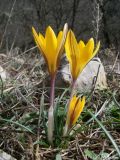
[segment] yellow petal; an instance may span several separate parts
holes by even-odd
[[[94,39],[92,37],[88,42],[85,47],[85,51],[84,51],[87,57],[91,57],[93,53],[94,47]]]
[[[71,58],[75,57],[74,58],[74,60],[77,61],[77,59],[75,58],[77,58],[79,54],[79,50],[77,41],[73,32],[71,30],[70,32],[70,42],[71,46],[70,44],[71,50]]]
[[[100,47],[100,41],[99,41],[96,47],[96,48],[93,53],[93,57],[96,55]]]
[[[72,62],[71,55],[70,42],[69,38],[70,36],[69,37],[70,32],[68,32],[65,45],[66,56],[68,60],[70,63],[71,65]]]
[[[80,40],[78,45],[79,47],[79,52],[80,50],[79,55],[80,60],[83,53],[84,55],[85,43],[81,40]]]
[[[52,55],[56,53],[57,43],[57,39],[55,34],[51,27],[49,27],[51,26],[47,27],[46,34],[45,33],[46,47],[46,52],[49,53],[53,58],[54,56]]]
[[[39,37],[35,29],[34,28],[33,26],[32,29],[33,36],[37,45],[45,60],[47,64],[48,68],[49,68],[48,60],[45,52],[45,41],[44,37],[40,34],[39,33]]]
[[[90,60],[93,58],[94,43],[94,42],[93,38],[91,38],[86,45],[85,47],[84,44],[81,40],[79,43],[79,48],[80,52],[79,56],[80,62],[80,74]]]
[[[69,125],[71,116],[72,116],[74,109],[74,107],[78,99],[76,96],[73,96],[70,102],[68,110],[67,121],[68,126]]]
[[[45,39],[41,33],[39,33],[39,39],[40,39],[42,44],[44,47],[45,49],[45,42],[46,44]]]
[[[57,48],[56,52],[57,58],[57,67],[58,67],[60,60],[61,55],[63,54],[65,42],[68,30],[68,27],[67,22],[64,26],[63,31],[64,32],[60,31],[57,38]]]
[[[76,70],[73,72],[77,72],[75,73],[76,77],[75,75],[76,78],[76,80],[80,73],[81,73],[83,60],[82,57],[84,55],[85,45],[85,44],[81,39],[78,44],[79,50],[78,58],[76,59],[78,59],[78,63],[76,63]]]
[[[71,42],[71,51],[72,55],[71,53],[72,65],[71,72],[74,80],[76,80],[79,74],[80,59],[79,54],[79,47],[77,41],[73,32],[71,32],[71,38],[70,36]]]
[[[56,64],[58,67],[59,63],[61,54],[63,51],[63,50],[60,52],[62,45],[61,47],[61,43],[63,38],[63,32],[61,30],[58,34],[57,39],[57,43],[56,56]]]
[[[57,47],[59,47],[63,36],[63,32],[61,30],[58,34],[57,39]]]
[[[45,48],[46,44],[45,39],[42,34],[39,33],[39,40],[41,47],[45,54]]]
[[[72,31],[71,29],[68,33],[65,47],[66,51],[66,55],[68,60],[70,64],[71,72],[73,79],[76,79],[78,72],[76,69],[77,64],[78,66],[79,60],[79,49],[77,41],[73,32]]]
[[[74,111],[73,116],[72,126],[75,124],[79,117],[81,113],[82,112],[85,105],[85,97],[83,97],[82,100],[80,98],[79,100],[75,107]]]
[[[33,36],[38,47],[40,51],[46,59],[45,50],[45,44],[43,43],[45,43],[43,38],[45,38],[43,36],[39,34],[39,37],[35,29],[34,28],[33,26],[32,29]]]
[[[81,40],[79,42],[79,48],[82,49],[85,47],[85,43]]]
[[[58,44],[57,48],[57,51],[58,55],[61,55],[63,52],[66,38],[68,30],[68,24],[67,23],[64,25],[63,32],[59,31],[61,32],[58,34],[57,42],[58,40],[57,46]]]
[[[46,31],[45,39],[46,43],[45,51],[49,66],[49,69],[51,73],[55,72],[56,68],[56,53],[57,43],[57,39],[55,34],[51,27],[49,26]]]
[[[35,41],[39,49],[41,49],[41,47],[39,43],[39,37],[34,27],[32,27],[32,33]]]

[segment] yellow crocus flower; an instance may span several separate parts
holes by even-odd
[[[66,123],[67,123],[69,127],[71,127],[75,124],[78,119],[80,115],[83,110],[85,103],[85,97],[82,98],[82,99],[78,97],[77,97],[74,95],[71,100],[69,106],[68,110],[68,114]]]
[[[37,46],[44,57],[45,60],[47,64],[49,73],[53,76],[56,72],[60,61],[61,54],[63,53],[65,40],[66,40],[67,30],[68,27],[66,23],[64,26],[64,27],[63,31],[60,31],[57,36],[57,38],[53,30],[49,25],[46,30],[45,37],[40,33],[38,34],[34,28],[33,26],[32,29],[33,36],[37,45]]]
[[[66,124],[64,130],[64,137],[66,135],[68,131],[77,121],[81,113],[82,112],[85,105],[85,97],[82,98],[82,99],[78,97],[77,98],[75,94],[70,101],[68,108],[67,117]]]
[[[98,43],[95,50],[94,49],[94,39],[92,38],[91,37],[85,46],[85,44],[82,40],[78,41],[80,42],[78,43],[73,32],[71,31],[73,30],[69,30],[68,34],[67,35],[65,46],[66,54],[68,60],[70,64],[71,73],[74,81],[75,80],[76,80],[88,62],[95,56],[98,51],[100,46],[100,42],[98,42]]]

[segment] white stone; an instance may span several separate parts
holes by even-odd
[[[16,160],[16,159],[12,157],[12,156],[1,150],[0,151],[0,160]]]
[[[89,62],[86,66],[82,72],[79,76],[76,83],[76,89],[80,91],[81,92],[90,92],[92,89],[95,83],[95,89],[103,89],[107,88],[106,74],[104,70],[104,67],[101,62],[99,58],[95,58]],[[70,84],[71,82],[71,77],[70,68],[69,64],[66,64],[62,69],[62,73],[63,79],[64,81]],[[96,76],[97,78],[96,84],[95,82],[94,84]]]
[[[5,70],[0,66],[0,75],[3,81],[5,81],[7,78],[7,74]]]

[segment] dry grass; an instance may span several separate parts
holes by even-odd
[[[61,141],[57,147],[52,148],[48,145],[44,129],[44,123],[42,119],[46,119],[46,111],[48,106],[49,98],[49,86],[45,86],[49,83],[49,78],[47,73],[43,59],[37,54],[35,48],[31,48],[30,50],[23,52],[16,48],[17,49],[12,50],[6,54],[0,54],[0,63],[3,68],[8,72],[8,79],[4,82],[0,82],[1,91],[0,102],[0,148],[5,151],[17,158],[18,160],[22,160],[29,159],[27,160],[38,159],[44,159],[49,160],[62,158],[63,160],[72,159],[80,159],[87,160],[91,159],[95,160],[102,160],[119,159],[119,157],[114,146],[104,131],[96,121],[89,113],[89,111],[95,114],[97,118],[112,136],[113,140],[117,145],[117,147],[120,147],[120,82],[120,75],[112,70],[112,74],[108,69],[108,77],[109,89],[102,91],[96,91],[91,94],[88,98],[85,110],[82,114],[82,121],[80,121],[80,127],[75,128],[74,134]],[[40,100],[43,93],[45,101],[44,104],[44,108],[45,110],[44,117],[39,117]],[[56,88],[56,92],[59,93],[60,97],[66,88],[65,86],[62,88]],[[66,93],[63,100],[60,104],[65,105],[67,101],[67,97],[68,93]],[[93,158],[89,158],[92,154]]]

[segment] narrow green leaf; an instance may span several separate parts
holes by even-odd
[[[107,136],[110,140],[117,152],[120,158],[120,151],[116,143],[111,135],[103,125],[94,115],[94,114],[89,111],[90,114],[95,120],[103,130]]]
[[[117,100],[115,96],[115,94],[113,94],[113,99],[116,105],[120,108],[120,104]]]
[[[12,120],[1,118],[0,119],[2,121],[3,121],[14,124],[20,127],[33,134],[35,133],[29,128],[17,122],[12,121]]]
[[[87,121],[86,124],[89,124],[94,118],[95,117],[97,117],[102,110],[104,108],[108,105],[109,101],[110,100],[106,100],[99,111],[94,115],[94,117],[93,117]]]
[[[33,144],[33,145],[40,144],[40,145],[45,147],[48,148],[49,146],[47,143],[41,140],[39,141],[35,141]]]

